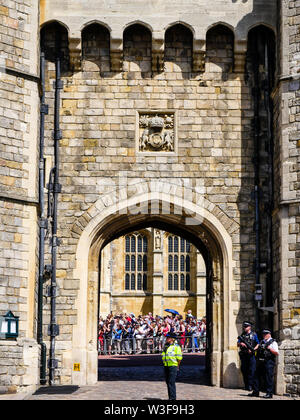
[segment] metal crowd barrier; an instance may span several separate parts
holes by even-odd
[[[165,344],[166,337],[162,335],[163,336],[153,336],[141,338],[129,337],[119,339],[112,337],[104,337],[98,340],[98,354],[104,355],[113,354],[150,354],[161,353]],[[177,343],[181,346],[183,353],[188,352],[194,352],[198,351],[200,352],[205,351],[206,343],[206,335],[196,336],[177,336]]]

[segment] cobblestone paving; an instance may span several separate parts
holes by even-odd
[[[0,400],[8,399],[15,400],[21,399],[34,400],[101,400],[105,401],[140,400],[145,402],[153,400],[166,401],[168,397],[160,355],[146,355],[124,356],[115,355],[99,357],[99,382],[93,386],[64,386],[42,387],[34,394],[30,396],[25,394],[5,395],[0,395]],[[205,362],[204,354],[185,354],[177,381],[177,399],[182,401],[189,400],[261,400],[261,398],[251,398],[246,395],[250,392],[240,389],[227,389],[209,386],[205,374],[204,368]],[[287,397],[274,395],[273,400],[292,400]]]
[[[37,393],[31,396],[29,400],[109,400],[113,401],[128,400],[167,400],[167,390],[164,381],[163,370],[162,366],[138,366],[134,367],[112,367],[102,368],[99,372],[99,382],[94,386],[83,386],[79,388],[73,387],[60,387],[40,389]],[[249,400],[248,392],[240,389],[227,389],[209,386],[205,379],[203,367],[199,366],[183,366],[177,380],[177,396],[178,400]],[[272,400],[288,400],[291,398],[279,396],[274,396]],[[250,398],[255,400],[260,398]]]

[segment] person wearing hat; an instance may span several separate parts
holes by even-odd
[[[168,390],[168,396],[169,400],[176,400],[176,379],[179,368],[182,358],[182,352],[180,347],[177,343],[176,339],[177,337],[175,333],[169,332],[166,337],[166,342],[162,354],[162,359],[164,367],[165,378]]]
[[[258,397],[259,395],[261,380],[262,376],[265,380],[266,386],[266,395],[262,398],[272,398],[274,390],[274,372],[276,357],[279,353],[278,346],[277,342],[271,336],[271,329],[265,329],[262,331],[263,339],[260,343],[257,352],[257,363],[254,381],[253,392],[248,396],[253,396]]]
[[[256,333],[252,331],[252,326],[251,322],[245,321],[243,324],[243,332],[241,335],[242,339],[238,338],[237,346],[239,347],[239,355],[241,362],[241,370],[243,377],[245,388],[245,390],[252,391],[253,387],[256,364],[255,352],[249,349],[243,341],[244,340],[256,351],[259,345],[259,341]]]

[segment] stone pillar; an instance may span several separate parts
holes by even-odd
[[[300,12],[296,2],[280,2],[279,9],[277,50],[277,55],[280,60],[280,66],[278,66],[278,82],[273,94],[275,113],[274,117],[275,125],[275,176],[278,180],[275,189],[275,203],[277,210],[273,217],[277,227],[277,234],[275,250],[278,263],[275,269],[275,292],[277,296],[277,308],[275,307],[275,321],[274,330],[279,342],[279,354],[277,368],[276,393],[281,394],[300,395],[300,387],[299,378],[300,362],[299,358],[300,350],[300,275],[298,246],[300,237],[300,215],[299,174],[300,170],[299,159],[299,107],[297,103],[300,89],[299,70],[300,58],[296,47],[299,43],[295,34],[299,32],[299,22]]]
[[[154,316],[158,315],[162,316],[163,312],[163,301],[162,303],[164,285],[163,284],[163,242],[162,237],[163,233],[158,229],[152,229],[153,243],[153,310],[152,312]]]
[[[81,36],[80,32],[75,34],[71,34],[73,35],[69,38],[69,45],[70,63],[70,67],[72,72],[76,72],[81,71],[81,66],[82,54],[81,56],[82,49],[81,40]]]
[[[237,73],[244,73],[245,71],[246,56],[247,50],[247,40],[235,40],[234,47],[234,72]]]
[[[155,73],[160,73],[164,71],[164,39],[157,39],[153,38],[152,45],[152,72]]]
[[[123,60],[123,40],[119,38],[111,38],[110,51],[111,67],[111,71],[114,72],[122,72]]]
[[[193,49],[193,72],[195,73],[204,72],[205,70],[205,63],[206,45],[206,41],[204,40],[194,40]]]
[[[206,270],[205,263],[201,254],[197,250],[196,258],[197,262],[196,263],[196,316],[198,319],[203,317],[206,313]]]

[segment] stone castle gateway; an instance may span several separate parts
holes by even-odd
[[[208,343],[206,358],[212,385],[235,388],[241,384],[236,339],[244,319],[252,320],[258,329],[269,325],[279,343],[280,351],[276,372],[276,393],[299,395],[300,339],[300,292],[299,111],[299,45],[300,3],[296,1],[230,0],[214,1],[107,1],[3,0],[0,7],[1,36],[0,77],[0,244],[0,317],[11,311],[19,320],[18,336],[13,339],[2,334],[0,341],[0,385],[8,391],[35,390],[40,383],[85,385],[97,382],[97,321],[106,278],[101,267],[101,256],[106,246],[134,232],[163,231],[188,240],[203,260],[205,267],[205,305],[208,324]],[[125,285],[119,292],[119,306],[132,297],[146,301],[155,314],[162,315],[165,303],[186,298],[187,305],[197,301],[197,291],[189,287],[184,290],[167,290],[162,262],[163,241],[153,242],[151,279],[138,290],[129,290]],[[79,362],[80,372],[73,369]]]

